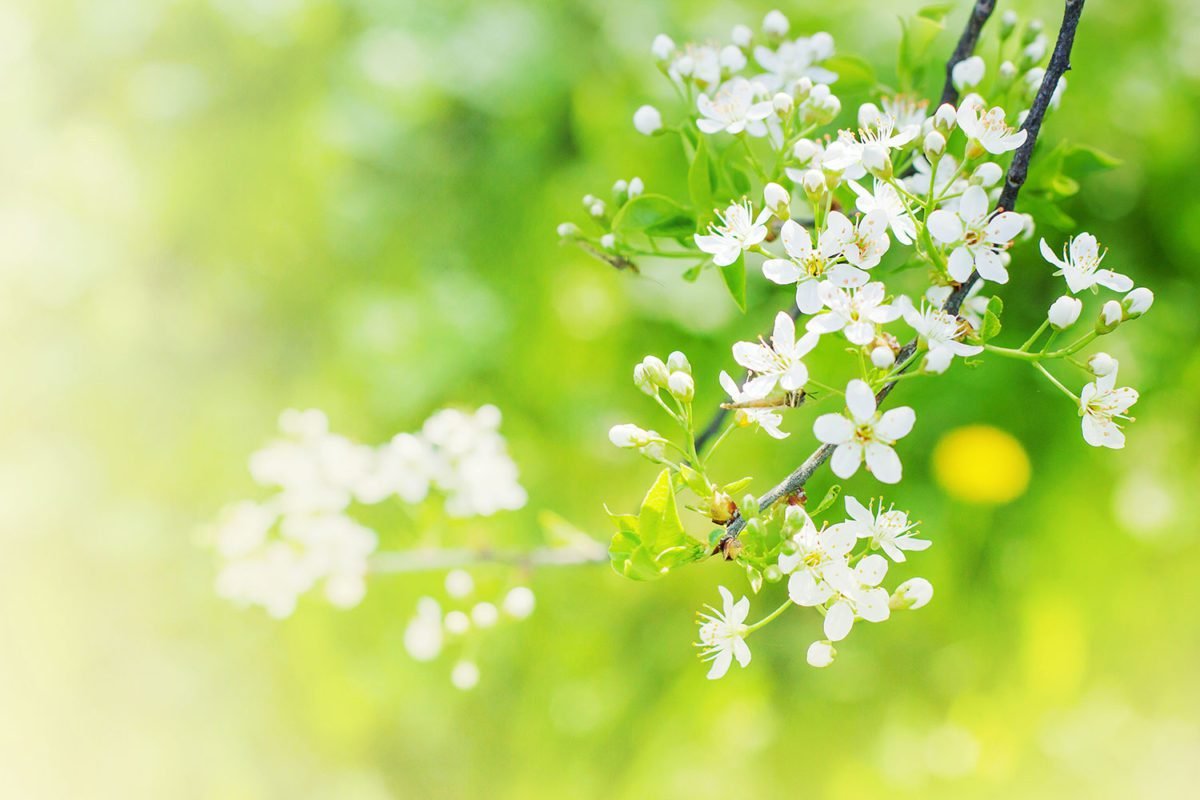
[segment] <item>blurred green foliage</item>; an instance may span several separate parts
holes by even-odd
[[[687,198],[682,158],[670,141],[637,136],[628,120],[641,102],[670,103],[647,52],[653,34],[723,39],[736,21],[756,25],[770,4],[757,1],[317,0],[6,0],[1,6],[0,340],[8,379],[0,396],[0,631],[0,758],[4,795],[15,797],[769,797],[1181,797],[1200,782],[1196,533],[1200,364],[1196,259],[1200,254],[1200,10],[1189,0],[1089,1],[1062,107],[1046,132],[1120,157],[1120,169],[1083,176],[1065,211],[1109,246],[1112,265],[1158,292],[1159,304],[1110,347],[1142,396],[1124,453],[1085,447],[1070,409],[1022,364],[992,363],[903,390],[922,418],[903,452],[909,479],[895,497],[935,543],[919,567],[938,592],[928,609],[855,634],[832,669],[813,671],[803,661],[818,622],[788,614],[753,641],[753,665],[709,685],[691,647],[694,610],[713,601],[718,580],[745,592],[744,576],[717,559],[648,585],[625,580],[604,566],[536,573],[535,616],[483,643],[480,687],[467,695],[449,687],[446,663],[416,664],[403,653],[401,634],[419,593],[439,591],[439,575],[375,580],[362,607],[346,613],[309,601],[284,624],[220,603],[198,529],[225,502],[252,492],[243,463],[286,406],[326,408],[339,432],[379,442],[445,404],[497,403],[532,503],[474,534],[517,546],[539,542],[538,509],[549,508],[602,537],[610,530],[602,504],[635,509],[655,470],[608,446],[604,431],[617,421],[657,424],[628,371],[647,352],[687,351],[698,378],[698,407],[717,403],[730,341],[754,337],[787,298],[753,279],[742,317],[713,273],[686,284],[673,266],[621,274],[555,241],[554,224],[577,214],[579,197],[637,173],[651,191]],[[942,432],[981,423],[1011,432],[1030,456],[1030,491],[1005,506],[975,506],[934,483],[929,456]],[[893,74],[900,15],[920,4],[850,1],[786,6],[795,31],[830,30],[843,53],[862,55],[881,77]],[[1030,242],[1015,252],[1004,327],[1029,330],[1053,297],[1054,279]],[[740,436],[717,459],[730,475],[782,476],[809,447],[798,418],[788,442]],[[1014,6],[1057,27],[1057,4],[1027,1]],[[995,465],[985,450],[966,460],[986,483]],[[877,488],[860,475],[846,487],[864,497]],[[950,32],[931,43],[935,54],[952,48]]]

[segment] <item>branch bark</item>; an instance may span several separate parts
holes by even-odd
[[[955,66],[973,54],[985,24],[995,9],[995,0],[977,0],[968,18],[963,32],[945,68],[946,77],[939,104],[956,103],[958,99],[958,93],[953,84],[952,74]]]
[[[1008,170],[998,206],[1012,211],[1027,176],[1027,171],[1043,120],[1059,80],[1070,67],[1070,55],[1085,0],[1066,0],[1063,20],[1052,55],[1038,93],[1022,127],[1028,134],[1025,141],[1015,154]],[[811,477],[831,456],[834,448],[824,444],[812,453],[800,466],[758,500],[760,513],[782,499],[799,491]],[[979,277],[974,271],[966,281],[952,292],[942,309],[956,315],[969,292]],[[901,363],[915,353],[918,343],[915,338],[902,347],[896,362]],[[747,524],[739,513],[729,525],[728,534],[736,537]],[[883,386],[875,396],[880,404],[897,385],[894,381]],[[971,34],[976,14],[972,14],[962,40]],[[989,6],[983,21],[990,15],[992,3],[985,3]],[[971,47],[978,36],[980,31],[974,30]],[[985,2],[978,2],[976,13]]]

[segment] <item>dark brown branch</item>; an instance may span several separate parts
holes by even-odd
[[[1029,164],[1044,117],[1060,78],[1070,67],[1070,55],[1085,0],[1066,0],[1063,20],[1055,47],[1037,95],[1022,127],[1028,134],[1025,141],[1015,154],[1008,171],[998,205],[1008,210],[1012,210],[1026,178]],[[780,500],[799,491],[817,470],[831,457],[834,447],[830,445],[823,445],[816,450],[795,470],[758,500],[761,512]],[[955,289],[942,308],[952,314],[957,314],[971,288],[978,279],[978,273],[972,273],[968,280]],[[918,341],[914,338],[903,347],[897,357],[897,363],[905,363],[916,351]],[[745,526],[745,521],[739,514],[729,525],[729,535],[736,536]],[[881,403],[897,385],[894,381],[883,386],[876,395],[876,400]]]
[[[995,8],[995,0],[977,0],[968,18],[963,32],[945,68],[946,77],[940,101],[941,104],[949,103],[954,104],[958,99],[958,93],[953,83],[952,73],[955,66],[972,55],[977,44],[983,28]]]

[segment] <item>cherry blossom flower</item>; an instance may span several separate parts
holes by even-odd
[[[768,396],[777,386],[789,392],[802,390],[808,379],[808,371],[801,359],[811,351],[819,341],[820,334],[809,332],[797,339],[794,320],[787,312],[779,312],[776,318],[770,346],[764,343],[738,342],[733,345],[734,360],[757,376],[747,382],[745,389],[750,394]]]
[[[831,212],[829,224],[818,236],[817,245],[814,249],[808,230],[792,219],[782,225],[781,237],[785,251],[789,257],[765,260],[762,267],[764,275],[773,282],[783,285],[797,283],[796,304],[804,314],[816,314],[823,306],[819,293],[819,284],[825,278],[837,285],[847,287],[860,286],[868,281],[868,273],[847,263],[831,263],[841,255],[846,243],[853,235],[853,226],[846,217],[838,212]]]
[[[884,214],[888,224],[899,243],[910,246],[916,235],[916,225],[895,188],[886,182],[875,179],[873,191],[869,191],[858,182],[852,181],[848,184],[857,196],[856,206],[861,213],[868,215],[877,212]]]
[[[1025,142],[1027,135],[1025,130],[1016,131],[1007,124],[1005,110],[999,107],[994,107],[984,113],[983,100],[974,94],[963,100],[957,112],[957,123],[970,140],[974,140],[988,152],[997,155],[1017,149]]]
[[[977,331],[981,328],[983,317],[989,301],[988,297],[981,295],[985,283],[976,281],[968,292],[959,310],[959,316]],[[953,291],[953,286],[932,286],[925,292],[925,298],[932,304],[938,307],[943,307]]]
[[[924,122],[927,117],[928,101],[909,94],[900,94],[892,96],[886,96],[881,99],[881,103],[884,114],[891,117],[898,129],[904,130],[915,126],[919,128]]]
[[[1125,443],[1125,435],[1115,420],[1133,420],[1125,413],[1139,399],[1138,391],[1128,387],[1115,388],[1117,370],[1114,362],[1111,370],[1083,388],[1079,401],[1083,437],[1090,446],[1122,449]]]
[[[739,389],[731,376],[723,370],[719,377],[720,385],[730,396],[732,405],[738,406],[735,410],[735,418],[740,425],[746,426],[755,424],[775,439],[785,439],[789,434],[780,430],[783,418],[774,404],[769,403],[763,394],[747,391],[749,383],[745,389]]]
[[[901,148],[913,141],[920,132],[920,125],[913,125],[897,130],[895,120],[887,115],[881,114],[868,125],[859,130],[857,136],[848,131],[841,131],[838,138],[827,147],[822,163],[824,168],[844,173],[845,178],[852,180],[861,177],[868,168],[877,168],[879,162],[886,158],[890,150]]]
[[[892,445],[910,432],[915,421],[915,413],[911,407],[898,407],[879,414],[875,397],[870,388],[864,381],[856,379],[849,382],[846,392],[848,415],[826,414],[817,418],[814,424],[814,433],[819,441],[835,446],[831,462],[831,469],[838,477],[848,478],[855,474],[865,459],[869,471],[881,482],[895,484],[902,478],[902,464]]]
[[[1022,232],[1024,223],[1021,215],[1009,211],[989,212],[990,205],[985,190],[978,186],[970,186],[964,191],[957,211],[940,209],[930,214],[928,228],[933,237],[940,242],[954,247],[948,259],[948,272],[953,279],[961,283],[966,281],[974,270],[984,279],[1001,284],[1008,282],[1008,273],[1000,253],[1011,245],[1013,239]]]
[[[1063,257],[1059,258],[1043,238],[1040,243],[1041,254],[1046,261],[1059,268],[1054,274],[1063,276],[1071,293],[1075,294],[1089,288],[1102,286],[1118,292],[1127,292],[1133,288],[1133,281],[1126,276],[1110,270],[1099,268],[1108,250],[1100,251],[1098,240],[1092,235],[1084,232],[1069,240],[1063,251]]]
[[[788,590],[789,598],[798,605],[808,607],[823,605],[834,593],[834,589],[824,578],[824,570],[844,564],[856,541],[853,531],[834,526],[818,532],[811,518],[802,508],[792,506],[786,510],[785,529],[798,528],[790,539],[795,548],[794,552],[784,552],[779,555],[778,565],[783,574],[789,575]]]
[[[840,596],[828,609],[824,622],[824,632],[828,640],[837,642],[847,637],[856,618],[871,622],[883,622],[890,616],[889,593],[879,585],[887,574],[888,560],[877,554],[866,555],[853,569],[844,563],[836,565],[826,571],[826,578]]]
[[[831,528],[845,527],[859,539],[868,539],[872,549],[881,549],[889,558],[898,563],[906,561],[905,551],[923,551],[932,545],[930,541],[915,538],[913,531],[916,525],[910,522],[907,513],[890,507],[884,511],[881,500],[878,512],[874,512],[874,504],[865,506],[852,496],[846,496],[845,507],[850,519],[842,523],[834,524]]]
[[[745,641],[748,629],[744,623],[750,608],[749,598],[743,597],[735,603],[731,593],[723,585],[717,588],[724,603],[721,610],[708,606],[710,614],[700,613],[699,641],[698,646],[702,648],[701,660],[713,662],[706,678],[714,680],[724,677],[735,658],[741,667],[746,667],[751,662],[751,652]]]
[[[774,49],[760,45],[754,49],[754,58],[766,72],[755,78],[771,91],[790,88],[798,79],[806,77],[819,84],[830,84],[837,80],[837,74],[818,64],[833,55],[833,39],[827,34],[817,34],[810,38],[800,38],[793,41],[784,41]]]
[[[713,256],[713,263],[718,266],[727,266],[733,263],[743,252],[760,243],[766,238],[768,231],[764,224],[771,214],[770,209],[764,209],[757,218],[753,217],[752,207],[748,201],[731,204],[723,214],[717,213],[719,223],[710,224],[707,234],[694,234],[694,239],[699,249]]]
[[[704,133],[713,134],[723,131],[732,134],[738,134],[744,131],[753,136],[760,137],[766,135],[766,125],[762,121],[772,114],[773,108],[771,101],[756,101],[758,95],[762,93],[762,88],[739,76],[723,84],[713,97],[701,93],[697,98],[697,108],[702,116],[697,121],[697,127]]]
[[[924,364],[924,370],[935,373],[944,372],[949,366],[954,356],[974,356],[984,351],[982,346],[965,344],[958,339],[966,332],[968,327],[964,320],[939,308],[922,303],[920,310],[914,306],[903,297],[905,301],[903,314],[906,321],[918,335],[920,342],[929,349]]]
[[[873,282],[852,290],[844,289],[827,280],[820,284],[818,291],[821,301],[829,310],[810,318],[805,329],[823,334],[841,330],[852,344],[866,345],[875,339],[877,325],[896,320],[900,315],[901,309],[884,303],[886,289],[882,282]]]

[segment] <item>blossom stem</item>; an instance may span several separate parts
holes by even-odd
[[[736,420],[731,420],[712,441],[707,450],[708,455],[712,455],[733,429],[734,430],[737,426]],[[706,442],[701,437],[697,437],[696,442],[696,447],[698,453]]]
[[[1029,338],[1019,349],[1022,351],[1028,351],[1030,348],[1045,331],[1049,326],[1049,320],[1045,319],[1041,324]]]
[[[1053,376],[1040,362],[1035,361],[1032,365],[1039,371],[1052,383],[1067,396],[1071,399],[1073,403],[1077,406],[1079,405],[1079,398],[1064,385]]]
[[[765,169],[751,147],[748,137],[743,133],[738,137],[744,146],[751,162],[762,181],[766,182],[769,180]]]
[[[770,623],[788,609],[792,604],[790,598],[768,615],[754,624],[747,626],[746,631],[746,636]]]

